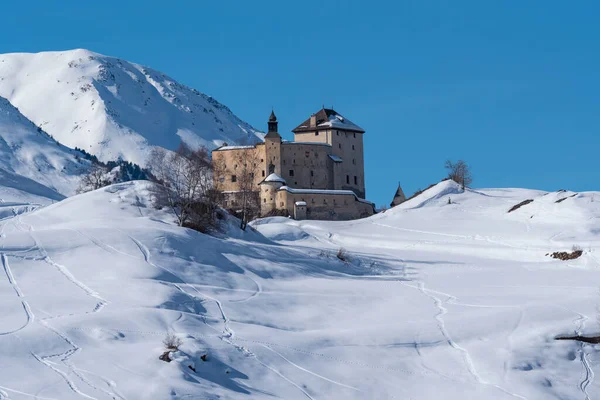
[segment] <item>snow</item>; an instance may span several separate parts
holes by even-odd
[[[328,121],[321,123],[317,126],[322,127],[338,128],[340,129],[360,131],[365,131],[357,125],[353,123],[349,120],[336,113],[333,113],[329,115]]]
[[[330,158],[335,162],[343,162],[343,159],[340,157],[336,155],[329,155]]]
[[[216,149],[217,150],[219,151],[224,150],[234,150],[247,149],[251,149],[256,147],[254,146],[245,145],[243,146],[222,146]]]
[[[304,201],[298,201],[294,203],[296,204],[294,205],[299,206],[305,206],[308,204]]]
[[[51,205],[6,216],[0,223],[0,260],[4,277],[0,282],[0,399],[187,399],[191,398],[254,399],[440,399],[509,399],[598,399],[600,386],[594,375],[600,361],[600,346],[553,340],[556,335],[568,333],[598,334],[598,283],[600,276],[600,192],[544,192],[522,189],[462,189],[452,182],[442,182],[408,202],[366,219],[345,222],[297,221],[279,216],[257,220],[243,233],[231,216],[223,221],[225,233],[216,238],[175,226],[173,215],[151,206],[147,182],[126,182],[63,200]],[[184,341],[170,363],[160,361],[166,332],[172,332]],[[564,263],[546,256],[549,251],[568,250],[575,244],[585,249],[582,258]],[[506,211],[526,198],[535,201],[511,213]],[[346,249],[345,262],[336,257],[340,248]]]
[[[53,200],[60,200],[66,195],[72,195],[79,184],[80,176],[89,170],[90,163],[82,158],[82,154],[59,144],[44,132],[40,130],[4,98],[0,97],[0,184],[5,187],[10,187],[16,190],[24,191]]]
[[[277,174],[275,173],[273,173],[269,175],[264,179],[264,182],[277,182],[285,184],[286,182],[284,179]]]
[[[354,196],[356,200],[368,204],[374,204],[367,200],[359,198],[353,191],[349,190],[339,190],[317,189],[302,189],[292,188],[288,186],[282,186],[277,190],[284,190],[290,193],[297,194],[313,194],[336,195],[350,195]]]
[[[54,52],[0,54],[0,95],[6,98],[37,126],[41,127],[63,144],[72,148],[79,147],[97,156],[102,161],[109,161],[121,158],[145,166],[149,152],[153,146],[159,146],[172,150],[176,149],[182,140],[192,146],[205,146],[212,150],[226,142],[235,144],[260,142],[263,135],[233,114],[228,108],[211,97],[181,84],[159,71],[120,59],[106,56],[82,49]]]
[[[304,142],[286,141],[284,139],[283,143],[293,145],[319,145],[324,146],[331,147],[331,145],[327,143],[319,142]]]

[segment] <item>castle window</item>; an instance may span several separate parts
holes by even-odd
[[[266,198],[265,199],[264,197],[263,202],[266,203]]]
[[[314,177],[314,172],[312,169],[310,172],[310,176],[313,177]]]
[[[265,177],[265,170],[262,170],[262,176]]]
[[[355,145],[352,145],[352,150],[355,150]]]
[[[339,136],[339,131],[336,131],[336,136]]]
[[[319,133],[317,130],[315,133],[315,136],[318,136],[319,134]]]
[[[355,159],[353,159],[353,164],[356,164]]]
[[[239,165],[235,164],[234,167],[234,169],[237,169],[237,166]]]
[[[236,182],[237,180],[237,179],[236,175],[232,175],[231,178],[231,182]]]
[[[346,177],[346,183],[349,184],[350,183],[350,179],[348,174]]]
[[[264,159],[261,159],[261,163],[264,162]]]
[[[354,133],[354,138],[356,138],[356,133]]]
[[[289,170],[289,176],[294,176],[294,170]]]
[[[254,173],[252,173],[254,172],[250,173],[250,176],[253,180],[254,178]]]
[[[358,181],[357,176],[354,176],[354,184],[357,185],[358,183]]]
[[[338,144],[338,145],[341,150],[342,145],[341,147],[341,143]]]
[[[286,160],[284,158],[283,162],[284,166],[286,164]]]
[[[327,204],[327,200],[325,198],[323,201],[324,204]]]

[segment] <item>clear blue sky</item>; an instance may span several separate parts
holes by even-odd
[[[325,103],[366,129],[365,142],[367,197],[379,205],[389,203],[399,180],[407,195],[444,177],[443,160],[463,158],[473,166],[474,187],[524,187],[544,189],[600,190],[600,4],[596,1],[355,1],[111,1],[94,2],[66,0],[60,2],[30,1],[4,1],[1,7],[0,52],[27,52],[84,48],[151,66],[229,106],[240,117],[263,131],[272,106],[280,119],[280,132],[290,140],[290,130]]]

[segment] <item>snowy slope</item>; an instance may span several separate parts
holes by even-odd
[[[600,363],[600,348],[552,339],[559,333],[598,333],[597,312],[600,276],[600,193],[549,193],[520,189],[459,190],[447,181],[423,193],[412,206],[398,207],[366,219],[346,222],[295,221],[280,217],[255,221],[255,229],[280,242],[276,244],[253,232],[218,239],[175,226],[172,216],[149,206],[146,182],[128,182],[66,199],[58,203],[2,221],[0,228],[0,254],[5,278],[0,281],[0,398],[5,399],[254,399],[559,399],[594,399],[600,397],[600,385],[594,375]],[[165,333],[171,331],[184,341],[171,364],[159,360]],[[548,251],[567,250],[575,243],[585,248],[583,258],[565,263],[545,256]],[[506,210],[529,197],[535,201],[510,214]],[[348,250],[347,262],[340,261],[335,255],[340,246]]]
[[[229,109],[212,98],[179,83],[158,71],[120,59],[101,55],[87,50],[80,49],[69,51],[36,53],[38,54],[18,53],[0,55],[0,96],[4,96],[32,121],[70,148],[78,147],[98,156],[103,161],[115,160],[120,157],[144,166],[150,146],[159,146],[174,150],[182,139],[192,146],[203,145],[213,148],[225,142],[236,143],[256,142],[262,137],[260,133],[234,115]]]
[[[81,154],[58,143],[36,127],[33,123],[26,118],[4,98],[0,97],[0,186],[7,187],[55,200],[61,200],[63,196],[73,194],[78,184],[80,176],[88,170],[90,163],[86,160],[80,158]]]

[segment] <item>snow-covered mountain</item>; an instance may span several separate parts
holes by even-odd
[[[102,161],[115,160],[120,157],[144,166],[151,145],[174,150],[182,140],[193,146],[203,145],[213,149],[224,142],[242,144],[261,140],[262,134],[233,114],[228,108],[209,96],[181,84],[161,72],[117,58],[105,56],[87,50],[80,49],[69,51],[36,53],[17,53],[0,55],[0,96],[4,96],[28,118],[62,143],[72,148],[78,147],[97,156]]]
[[[55,200],[61,199],[65,195],[73,194],[78,184],[80,176],[88,170],[90,163],[81,157],[81,153],[59,144],[25,117],[12,105],[4,98],[0,97],[0,185],[5,192],[9,188],[19,191],[23,191]]]
[[[0,399],[223,399],[432,399],[531,400],[600,398],[600,348],[579,342],[553,340],[558,334],[598,334],[600,263],[600,192],[545,192],[522,189],[461,190],[453,181],[441,182],[408,202],[375,216],[355,221],[296,221],[278,216],[253,222],[256,229],[221,239],[176,226],[167,210],[156,210],[149,200],[149,181],[118,184],[73,197],[35,211],[3,219],[0,223],[0,343]],[[169,331],[183,341],[178,350],[170,352],[171,363],[158,359],[166,350],[162,342]],[[551,251],[570,250],[574,244],[584,249],[580,258],[562,262],[546,255]],[[512,212],[507,211],[525,200],[534,200]],[[341,261],[337,256],[340,248],[346,249]]]

